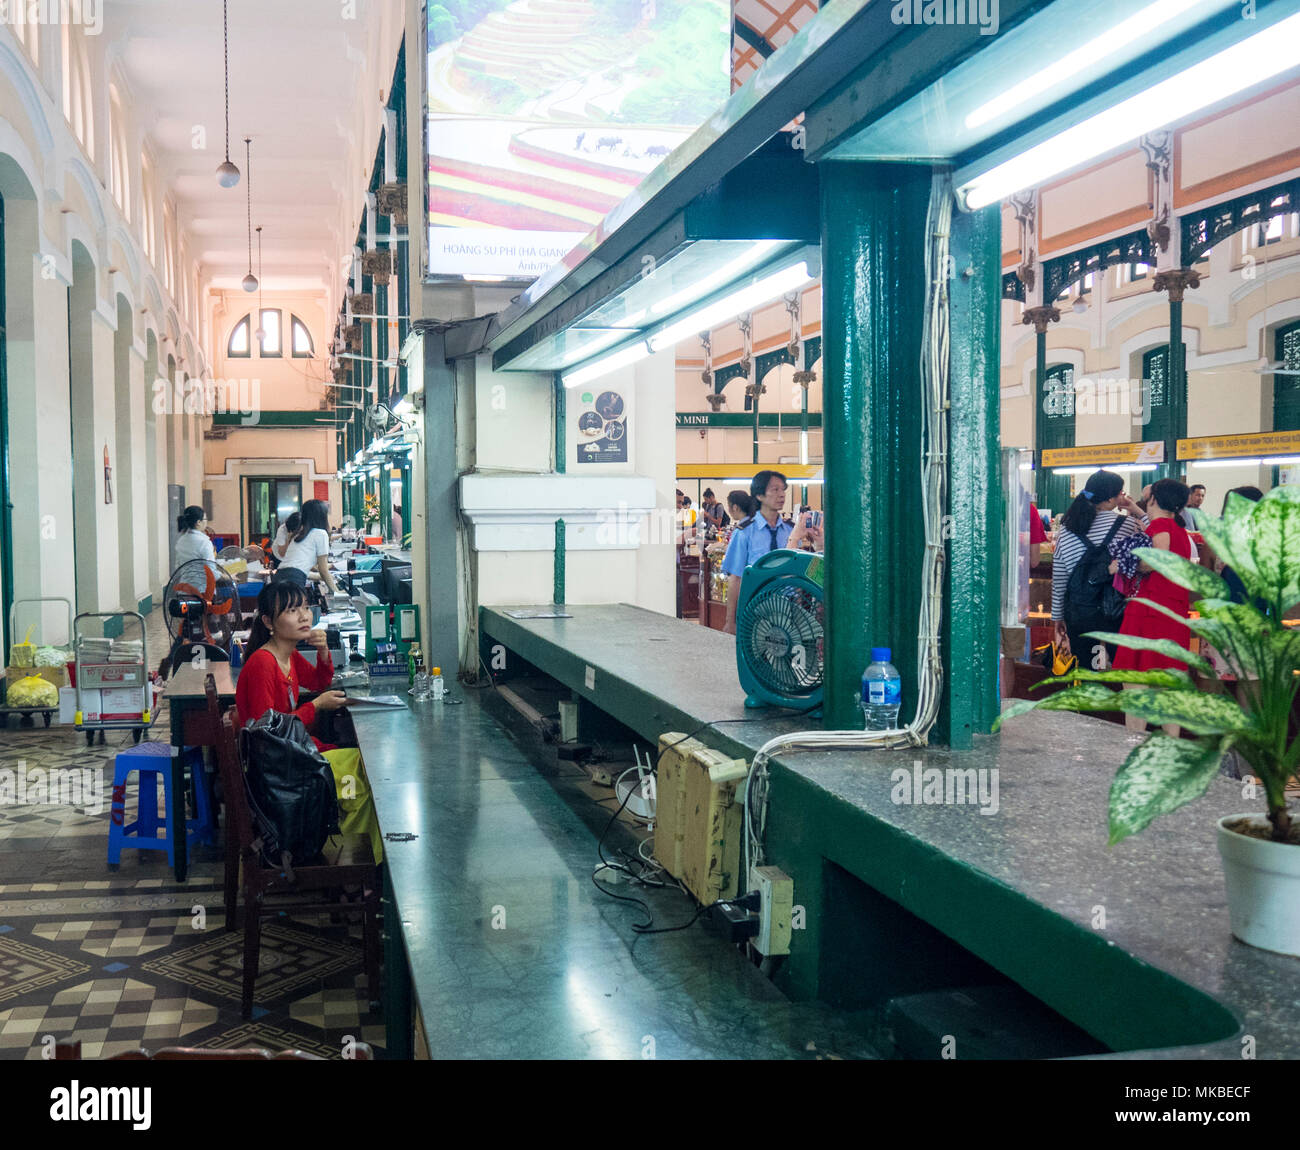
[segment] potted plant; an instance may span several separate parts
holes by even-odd
[[[1287,807],[1287,785],[1300,781],[1300,736],[1292,730],[1292,708],[1300,682],[1300,631],[1283,626],[1284,615],[1300,601],[1300,487],[1278,487],[1256,503],[1232,493],[1221,519],[1196,512],[1197,526],[1216,555],[1240,577],[1247,601],[1234,600],[1224,578],[1170,552],[1146,547],[1135,552],[1148,566],[1191,592],[1198,617],[1185,620],[1190,630],[1246,672],[1236,686],[1240,699],[1224,689],[1209,662],[1168,639],[1157,640],[1094,632],[1090,637],[1130,648],[1157,651],[1185,665],[1188,670],[1106,671],[1077,670],[1039,684],[1073,684],[1043,699],[1016,701],[1004,711],[995,727],[1026,710],[1123,711],[1156,725],[1176,724],[1193,739],[1153,733],[1131,752],[1115,776],[1109,795],[1109,841],[1111,846],[1204,793],[1219,772],[1223,755],[1234,749],[1259,781],[1245,785],[1246,798],[1262,790],[1267,814],[1235,814],[1218,820],[1218,843],[1225,870],[1232,933],[1244,942],[1271,951],[1300,956],[1300,822]],[[1215,682],[1216,690],[1208,692],[1192,678],[1192,670]],[[1134,689],[1113,690],[1112,683],[1134,684]],[[1154,603],[1155,610],[1181,618]]]

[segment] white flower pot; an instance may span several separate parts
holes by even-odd
[[[1219,819],[1217,841],[1224,868],[1232,935],[1257,948],[1300,957],[1300,846],[1258,839],[1229,830],[1225,824],[1247,817],[1253,825],[1268,825],[1263,815],[1233,815]]]

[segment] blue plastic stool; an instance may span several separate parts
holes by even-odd
[[[144,742],[116,754],[110,818],[108,861],[110,865],[119,865],[122,847],[167,851],[169,863],[174,864],[174,837],[159,837],[167,829],[166,816],[160,818],[157,803],[157,776],[162,774],[165,802],[170,805],[171,776],[170,765],[172,748],[170,744],[158,742]],[[214,834],[211,798],[201,752],[196,748],[185,748],[181,755],[194,774],[197,818],[187,821],[187,843],[192,846],[200,842],[213,844]],[[125,825],[125,798],[129,776],[135,771],[139,776],[137,821]]]

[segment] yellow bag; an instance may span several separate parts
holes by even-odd
[[[1078,664],[1077,656],[1072,654],[1067,656],[1061,654],[1055,641],[1033,650],[1035,655],[1043,652],[1042,656],[1038,661],[1045,667],[1051,671],[1052,675],[1058,677],[1066,675],[1077,668]]]

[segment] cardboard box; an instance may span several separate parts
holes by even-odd
[[[82,723],[140,720],[147,707],[147,687],[81,690]]]
[[[62,666],[56,667],[23,668],[10,666],[6,669],[5,676],[6,683],[11,683],[34,674],[61,689],[69,685],[69,679],[66,667]]]

